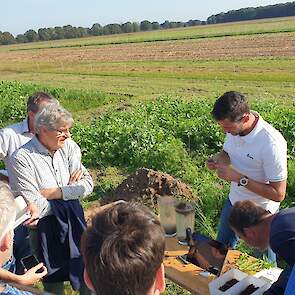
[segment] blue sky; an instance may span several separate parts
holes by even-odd
[[[291,1],[259,0],[207,0],[203,1],[197,0],[151,0],[147,1],[143,0],[116,0],[97,1],[93,0],[5,0],[1,2],[0,19],[0,32],[8,31],[15,35],[24,32],[29,29],[37,29],[43,27],[50,27],[68,25],[90,27],[97,22],[103,25],[111,23],[122,23],[128,21],[135,21],[139,22],[145,19],[152,21],[162,22],[166,20],[175,21],[187,21],[190,19],[195,19],[206,20],[208,16],[224,11],[246,7],[252,7],[290,2]]]

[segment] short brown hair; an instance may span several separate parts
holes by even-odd
[[[213,116],[216,121],[221,121],[227,119],[228,119],[233,122],[241,120],[243,116],[245,113],[249,113],[250,111],[246,97],[242,94],[238,92],[234,91],[225,92],[222,96],[217,99],[215,103],[213,108],[212,113]]]
[[[54,97],[49,94],[40,91],[35,93],[28,98],[27,105],[27,111],[33,111],[31,112],[36,113],[39,111],[39,107],[42,102],[47,101],[58,104],[58,102]]]
[[[154,283],[157,271],[160,267],[164,259],[165,239],[164,232],[157,217],[152,214],[151,211],[142,205],[133,202],[120,204],[115,205],[98,214],[93,218],[91,226],[87,229],[83,235],[81,245],[86,270],[95,290],[96,294],[101,295],[113,294],[120,295],[131,295],[146,294],[150,289]]]
[[[269,214],[269,211],[266,210],[252,201],[250,200],[246,200],[244,201],[239,201],[235,203],[230,212],[229,221],[230,226],[238,231],[242,233],[244,233],[244,229],[253,226],[257,225],[261,223],[265,215]]]

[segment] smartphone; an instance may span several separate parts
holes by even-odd
[[[185,264],[189,264],[192,262],[188,261],[188,259],[187,254],[185,254],[183,255],[177,256],[178,259]]]
[[[28,270],[35,266],[39,264],[39,261],[37,259],[34,255],[30,255],[28,256],[27,256],[21,259],[21,262],[24,268]],[[40,273],[43,272],[43,267],[42,267],[36,271],[36,273]]]

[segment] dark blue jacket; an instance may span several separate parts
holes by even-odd
[[[86,224],[83,210],[79,201],[75,200],[66,201],[62,200],[52,200],[50,203],[54,215],[47,216],[41,219],[38,224],[39,252],[40,261],[44,262],[48,270],[48,275],[42,280],[45,282],[60,282],[70,280],[72,286],[74,290],[78,290],[84,285],[83,274],[84,266],[80,250],[80,242],[82,234],[86,227]]]

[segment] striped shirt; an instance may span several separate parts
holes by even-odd
[[[10,174],[13,179],[12,184],[12,190],[15,195],[22,195],[26,200],[35,204],[39,211],[40,218],[51,214],[50,204],[45,197],[43,197],[40,190],[59,187],[62,192],[62,200],[69,200],[80,199],[90,194],[93,189],[93,182],[88,170],[81,164],[81,154],[79,146],[71,139],[66,139],[64,146],[56,151],[53,155],[41,144],[36,135],[30,141],[14,152],[11,158],[11,169]],[[77,170],[82,170],[83,174],[80,180],[68,185],[71,174]]]

